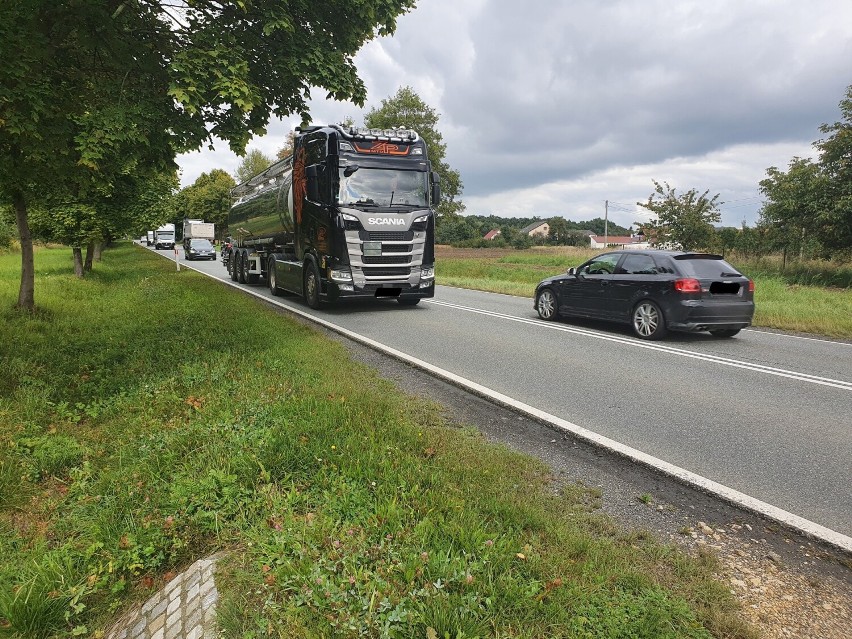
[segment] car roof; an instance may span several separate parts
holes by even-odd
[[[668,257],[687,256],[691,255],[700,256],[704,258],[725,259],[720,255],[697,251],[664,250],[652,249],[613,249],[615,250],[605,251],[595,256],[610,254],[637,254],[655,256],[664,256]]]

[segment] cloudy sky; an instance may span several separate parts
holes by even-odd
[[[839,104],[852,80],[852,2],[833,0],[702,0],[419,0],[419,6],[399,19],[395,36],[369,42],[355,60],[368,91],[368,103],[363,110],[353,104],[325,101],[323,90],[314,90],[311,111],[314,124],[338,122],[349,115],[360,125],[363,112],[407,85],[440,114],[439,128],[447,145],[446,161],[461,174],[466,214],[545,218],[557,215],[576,221],[604,216],[606,200],[610,219],[624,226],[648,217],[635,203],[646,200],[653,190],[652,180],[665,181],[682,192],[692,188],[720,195],[723,225],[754,224],[762,201],[757,187],[768,166],[786,167],[793,156],[813,156],[812,142],[820,138],[819,124],[840,120]],[[233,173],[241,160],[219,141],[215,149],[181,156],[181,185],[189,185],[202,173],[218,167]],[[270,123],[267,135],[249,144],[272,157],[299,119]]]

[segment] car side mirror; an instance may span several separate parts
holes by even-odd
[[[576,276],[577,274],[576,268],[574,267],[570,267],[567,271],[567,275],[569,275]]]

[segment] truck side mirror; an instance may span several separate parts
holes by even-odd
[[[431,183],[432,181],[431,196],[432,206],[436,208],[439,203],[441,198],[440,182],[440,178],[437,172],[432,171],[431,174]]]
[[[314,202],[319,202],[319,193],[317,171],[316,166],[312,165],[305,168],[307,182],[307,199]]]

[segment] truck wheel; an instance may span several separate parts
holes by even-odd
[[[313,309],[320,309],[320,278],[318,270],[314,263],[310,262],[305,274],[304,293],[305,299],[308,306]]]
[[[270,291],[273,296],[277,296],[282,293],[277,284],[277,278],[275,270],[275,259],[273,255],[269,260],[267,271],[267,278]]]
[[[249,285],[253,285],[257,284],[258,278],[257,274],[250,273],[251,265],[251,261],[249,258],[249,253],[244,251],[242,265],[243,263],[244,283]]]
[[[236,280],[238,283],[245,284],[245,276],[244,272],[243,259],[243,254],[240,250],[235,253],[235,263],[234,267],[236,272]]]
[[[229,253],[227,265],[228,273],[232,281],[236,282],[238,278],[238,274],[236,266],[236,254],[234,251],[230,251]]]

